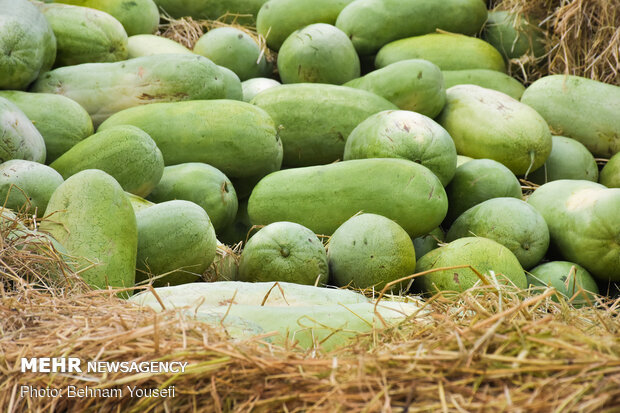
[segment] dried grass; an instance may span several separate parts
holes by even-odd
[[[540,26],[547,34],[546,39],[548,54],[536,61],[531,55],[510,61],[510,73],[527,85],[542,76],[550,74],[568,74],[581,76],[620,86],[620,0],[499,0],[492,3],[492,7],[524,14],[541,22]]]
[[[596,308],[573,309],[562,297],[559,303],[551,302],[552,288],[536,296],[485,287],[457,295],[441,294],[427,300],[425,310],[431,310],[427,323],[404,322],[400,326],[363,335],[348,347],[331,353],[276,347],[261,341],[264,337],[238,342],[228,340],[224,331],[193,320],[176,311],[158,313],[122,301],[108,291],[67,295],[55,294],[22,286],[12,291],[0,290],[0,404],[10,412],[30,411],[71,412],[97,411],[254,412],[298,411],[397,412],[442,411],[613,412],[620,404],[620,342],[618,338],[620,301],[599,300]],[[131,375],[117,373],[80,375],[19,373],[20,357],[72,356],[87,361],[189,361],[187,372],[173,375],[144,373]],[[122,398],[69,398],[20,397],[20,385],[61,388],[72,385],[96,388],[123,388],[127,386],[175,388],[176,398],[132,398],[126,389]]]
[[[229,246],[222,244],[217,247],[215,260],[214,261],[203,275],[203,279],[208,282],[223,281],[232,281],[233,279],[239,264],[243,243],[240,242],[232,246]]]
[[[0,206],[0,288],[10,289],[27,286],[50,289],[61,288],[66,288],[77,291],[84,291],[88,288],[79,276],[73,258],[63,254],[55,248],[50,239],[36,231],[40,220],[22,211],[13,217],[13,212]]]
[[[112,291],[86,291],[77,283],[45,287],[44,277],[75,276],[51,247],[29,249],[30,238],[14,249],[3,225],[0,282],[0,405],[8,412],[279,412],[372,412],[472,411],[539,412],[617,412],[620,400],[620,301],[598,297],[592,306],[575,309],[565,297],[553,302],[554,289],[543,289],[539,295],[496,288],[488,282],[474,290],[459,294],[445,292],[425,300],[423,321],[414,314],[402,324],[361,335],[347,347],[328,353],[315,349],[303,350],[293,345],[281,348],[264,341],[270,334],[243,341],[230,341],[225,330],[195,320],[180,311],[169,310],[159,313],[123,301]],[[19,372],[21,357],[69,357],[90,361],[189,361],[187,371],[178,374],[124,373],[43,374]],[[64,388],[69,385],[102,389],[124,388],[122,398],[20,397],[21,386]],[[132,398],[125,386],[152,388],[175,388],[175,398]],[[221,256],[237,253],[221,249]]]

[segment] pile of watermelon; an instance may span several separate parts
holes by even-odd
[[[236,281],[285,282],[407,292],[463,291],[479,283],[508,284],[525,290],[529,285],[551,285],[564,295],[592,303],[589,295],[620,278],[620,87],[577,76],[548,75],[526,87],[506,73],[508,60],[525,55],[541,57],[549,46],[537,22],[502,10],[488,11],[483,0],[65,0],[54,2],[0,0],[0,196],[6,208],[44,218],[35,231],[47,234],[61,252],[74,259],[85,281],[95,288],[128,287],[149,281],[161,286],[200,282],[222,246],[245,242],[240,261],[227,276]],[[238,24],[222,25],[203,34],[192,49],[156,34],[161,16],[213,19],[236,15],[236,22],[257,28],[255,33]],[[415,272],[427,272],[411,280],[400,280]]]

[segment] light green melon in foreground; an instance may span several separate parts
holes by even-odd
[[[129,287],[134,286],[138,235],[134,211],[121,186],[108,174],[99,170],[86,170],[73,175],[57,188],[50,199],[45,214],[51,217],[41,223],[40,230],[48,233],[65,247],[69,255],[79,260],[79,269],[95,264],[80,274],[87,284],[95,288],[104,289],[108,287]]]
[[[611,189],[594,182],[579,180],[558,180],[539,186],[528,199],[528,203],[538,210],[548,224],[551,238],[551,243],[566,260],[581,265],[596,278],[604,282],[620,280],[620,189],[616,188]]]
[[[0,163],[13,159],[22,159],[34,161],[40,163],[44,163],[46,156],[46,149],[44,139],[36,128],[24,113],[17,106],[7,99],[0,97]]]
[[[372,158],[399,158],[411,160],[426,167],[438,177],[444,186],[448,184],[453,177],[456,169],[456,159],[457,155],[453,140],[444,128],[428,117],[418,113],[407,111],[383,111],[369,117],[358,125],[351,133],[347,140],[344,151],[344,160]]]
[[[364,289],[373,288],[379,292],[389,283],[414,273],[416,265],[416,255],[413,243],[406,231],[395,222],[380,215],[372,214],[362,214],[353,217],[341,225],[334,233],[330,239],[328,247],[328,254],[329,266],[333,282],[340,287],[349,286]],[[407,282],[391,286],[390,290],[397,291],[405,287]]]
[[[528,180],[539,185],[556,180],[565,179],[597,181],[599,176],[598,166],[593,156],[584,145],[574,139],[558,136],[552,136],[552,151],[542,167],[528,175]]]
[[[442,73],[437,66],[428,61],[420,59],[412,59],[397,62],[371,72],[362,77],[349,81],[343,85],[346,86],[369,91],[385,98],[401,109],[416,112],[434,118],[439,114],[445,104],[446,94]]]
[[[620,152],[611,158],[603,168],[600,173],[600,177],[599,182],[609,188],[620,188]]]
[[[138,236],[136,282],[146,281],[150,276],[157,277],[165,274],[165,276],[153,279],[153,286],[175,285],[189,283],[201,280],[201,275],[213,261],[216,253],[217,243],[214,229],[206,212],[198,205],[188,201],[180,200],[163,202],[136,212]]]
[[[184,46],[171,39],[150,34],[139,34],[128,37],[128,59],[159,54],[192,54],[193,52]]]
[[[326,253],[322,243],[313,232],[301,225],[290,222],[276,222],[266,226],[258,231],[245,245],[239,264],[238,281],[264,282],[269,281],[279,281],[310,285],[323,285],[327,283],[328,277],[328,266]]]
[[[77,144],[51,164],[50,166],[60,173],[65,179],[81,171],[88,169],[98,169],[106,172],[116,179],[124,190],[143,197],[150,193],[161,178],[164,170],[164,162],[161,152],[151,137],[139,128],[129,125],[124,125],[102,131],[95,134]]]
[[[568,299],[575,297],[571,302],[576,306],[595,303],[595,300],[592,294],[599,294],[599,290],[595,281],[587,270],[580,265],[565,261],[554,261],[542,264],[536,267],[529,272],[527,276],[528,284],[538,287],[553,287],[562,295]],[[554,295],[552,299],[558,302],[558,298]]]
[[[540,213],[530,205],[520,199],[508,197],[502,197],[485,201],[469,209],[459,216],[449,229],[446,238],[449,243],[459,238],[475,236],[491,239],[505,246],[514,253],[524,269],[528,269],[539,263],[546,253],[549,245],[549,233],[546,222]]]
[[[361,333],[396,325],[420,309],[419,304],[382,300],[377,306],[363,295],[349,290],[325,288],[281,282],[276,287],[273,282],[249,283],[248,282],[197,283],[155,289],[166,308],[185,308],[188,315],[215,326],[224,327],[233,338],[242,339],[274,331],[276,335],[266,339],[280,345],[295,343],[304,349],[319,348],[326,351],[346,345],[350,339]],[[153,293],[145,292],[130,298],[133,303],[161,311],[161,305]]]
[[[447,90],[447,104],[437,120],[447,131],[453,139],[458,153],[475,158],[486,158],[495,160],[505,165],[515,174],[527,174],[542,166],[551,152],[552,140],[549,127],[543,118],[532,108],[500,92],[473,85],[458,85]]]
[[[162,178],[148,197],[149,200],[158,203],[178,199],[190,201],[202,207],[208,215],[214,228],[217,233],[232,223],[237,213],[238,201],[234,187],[228,178],[216,168],[207,164],[199,163],[187,163],[165,167]]]
[[[7,208],[15,210],[21,210],[25,205],[30,215],[36,212],[39,217],[43,216],[50,198],[57,187],[63,183],[63,177],[53,169],[40,163],[24,160],[19,160],[15,159],[0,164],[0,204]]]
[[[452,242],[447,245],[431,251],[421,258],[416,267],[416,272],[422,272],[435,269],[464,265],[469,265],[474,268],[490,282],[494,283],[491,270],[500,284],[514,285],[518,288],[527,288],[527,283],[525,274],[518,260],[510,250],[502,245],[490,239],[479,237],[465,237]],[[424,290],[433,293],[437,291],[453,291],[462,292],[472,287],[479,281],[479,277],[469,268],[443,270],[432,272],[421,277],[421,283]]]

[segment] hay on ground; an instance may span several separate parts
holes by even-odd
[[[425,310],[431,310],[424,323],[405,322],[392,328],[363,335],[346,348],[328,353],[269,345],[266,336],[236,342],[228,340],[225,331],[194,320],[173,309],[160,313],[124,302],[108,291],[77,294],[55,294],[23,286],[10,291],[0,290],[0,404],[10,412],[29,411],[67,412],[104,411],[141,412],[299,412],[303,411],[392,412],[448,411],[613,412],[620,404],[620,326],[619,317],[620,301],[597,299],[596,308],[573,309],[567,300],[550,301],[556,290],[548,289],[536,296],[485,287],[457,295],[439,294],[427,300]],[[80,374],[20,373],[20,357],[56,357],[73,356],[85,361],[189,361],[187,371],[177,374],[134,373]],[[21,386],[64,389],[70,385],[100,389],[125,389],[122,397],[52,398],[21,395]],[[132,398],[126,387],[175,389],[175,398]]]
[[[527,85],[541,77],[550,74],[568,74],[581,76],[620,86],[620,0],[497,0],[491,3],[491,7],[523,14],[529,18],[536,19],[541,22],[540,26],[547,34],[546,44],[548,52],[543,58],[536,60],[530,56],[514,59],[510,62],[511,75],[515,76]]]
[[[490,282],[461,294],[441,293],[427,299],[421,310],[425,315],[422,320],[415,314],[399,325],[360,335],[348,347],[325,353],[320,349],[301,350],[293,343],[281,348],[268,342],[272,332],[242,341],[231,341],[223,328],[198,321],[180,310],[168,309],[160,313],[120,300],[115,291],[88,291],[80,282],[46,283],[47,277],[73,279],[78,277],[52,248],[34,238],[23,238],[18,245],[10,236],[9,226],[36,226],[38,221],[20,217],[1,226],[0,279],[0,404],[7,412],[274,412],[343,411],[352,412],[493,411],[520,412],[616,412],[620,402],[620,299],[596,297],[592,305],[576,309],[553,289],[541,289],[539,296],[507,288],[496,289]],[[184,373],[21,373],[21,357],[77,357],[85,364],[90,361],[142,362],[147,361],[173,361],[190,363]],[[175,397],[132,397],[129,388],[169,389],[174,387]],[[69,385],[90,389],[95,397],[66,398]],[[61,389],[61,397],[34,396],[30,389]],[[123,389],[119,396],[107,397],[101,389]],[[221,251],[221,257],[235,256],[235,251]]]

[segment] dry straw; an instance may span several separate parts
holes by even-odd
[[[270,334],[244,341],[230,341],[222,328],[207,325],[171,309],[160,313],[125,302],[109,291],[80,291],[78,287],[42,288],[41,278],[27,281],[38,268],[64,268],[64,262],[49,260],[50,248],[23,255],[24,248],[13,250],[3,245],[0,302],[0,404],[6,412],[280,412],[378,412],[466,411],[545,412],[614,412],[620,405],[620,300],[599,299],[591,306],[575,309],[567,299],[551,300],[556,290],[546,289],[538,296],[486,284],[474,291],[458,294],[442,293],[426,300],[424,321],[413,321],[415,315],[396,327],[373,331],[358,338],[348,347],[329,353],[314,349],[304,351],[294,346],[278,347],[269,343]],[[64,357],[78,357],[84,361],[188,361],[188,369],[182,374],[124,373],[92,374],[41,374],[20,372],[21,357]],[[21,397],[21,386],[64,388],[69,385],[101,389],[124,388],[128,386],[164,389],[174,385],[176,398],[131,398],[127,389],[120,398]]]
[[[547,32],[546,40],[548,53],[538,61],[530,56],[512,60],[510,66],[511,74],[528,84],[540,77],[549,74],[568,74],[582,76],[620,86],[620,0],[499,0],[491,3],[498,9],[517,12],[541,22],[540,26]]]
[[[276,53],[268,49],[265,39],[262,35],[258,34],[255,27],[247,26],[237,23],[237,18],[243,18],[247,15],[236,15],[227,13],[216,20],[196,20],[191,17],[184,17],[179,19],[175,19],[166,15],[162,15],[163,24],[159,26],[159,35],[173,40],[185,46],[190,49],[192,49],[201,36],[208,31],[216,28],[225,27],[231,27],[242,31],[250,36],[258,45],[260,49],[259,62],[264,55],[268,61],[275,62],[276,58]]]

